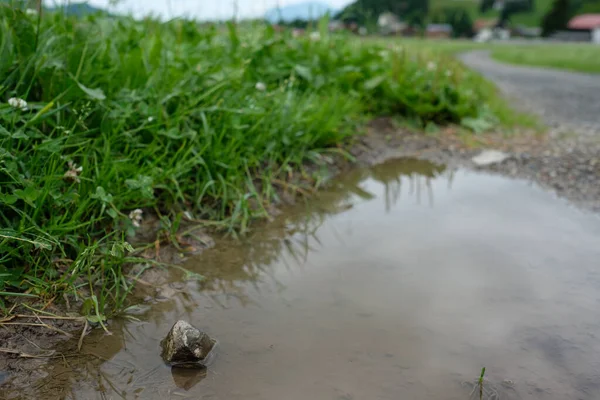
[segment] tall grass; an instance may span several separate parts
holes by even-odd
[[[0,296],[26,295],[43,297],[64,294],[87,298],[84,312],[95,315],[112,312],[123,300],[131,288],[122,271],[130,260],[128,240],[136,231],[141,218],[151,212],[160,216],[166,230],[174,228],[185,211],[200,219],[216,221],[223,228],[245,230],[252,219],[265,216],[265,205],[278,199],[272,183],[301,173],[304,163],[321,161],[323,154],[357,133],[356,124],[367,114],[395,113],[422,120],[442,123],[489,117],[488,91],[478,78],[450,59],[438,59],[392,47],[364,43],[341,36],[328,36],[323,21],[319,31],[298,39],[263,26],[240,29],[234,25],[202,25],[190,20],[159,21],[92,17],[77,19],[58,13],[37,17],[3,5],[0,14]],[[15,99],[27,100],[27,109],[20,108]]]

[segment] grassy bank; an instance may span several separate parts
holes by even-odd
[[[137,261],[129,243],[150,213],[160,217],[162,237],[173,238],[184,215],[226,229],[245,230],[252,219],[266,216],[265,205],[278,200],[275,184],[302,175],[305,163],[319,163],[358,132],[357,125],[370,115],[395,114],[425,123],[461,123],[474,129],[509,120],[508,108],[497,97],[492,86],[448,57],[359,41],[341,36],[329,37],[324,28],[299,39],[261,26],[203,25],[181,19],[165,23],[153,20],[68,18],[60,14],[37,16],[0,6],[0,221],[0,301],[26,295],[44,300],[60,295],[86,300],[83,312],[98,317],[117,311],[131,288],[131,281],[124,278],[126,264]]]
[[[398,46],[402,46],[406,50],[413,53],[428,53],[438,57],[443,56],[452,56],[462,52],[473,50],[485,50],[490,48],[490,44],[477,43],[471,40],[463,39],[432,39],[410,38],[374,38],[369,40],[379,45],[389,45],[389,43],[394,43]]]
[[[492,47],[492,57],[499,61],[519,65],[545,67],[568,70],[579,72],[594,73],[600,74],[600,46],[589,44],[539,44],[535,45],[519,45],[515,46],[503,45],[497,45]]]
[[[498,61],[518,65],[552,68],[591,73],[600,73],[600,46],[584,43],[551,43],[513,44],[509,42],[499,43],[478,43],[467,40],[435,40],[413,39],[377,39],[376,42],[381,43],[393,41],[410,51],[429,52],[434,54],[451,56],[463,52],[474,50],[485,50],[490,51],[492,58]]]

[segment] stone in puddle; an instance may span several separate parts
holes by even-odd
[[[209,337],[206,333],[201,331],[185,321],[179,320],[173,326],[166,337],[161,343],[162,349],[161,355],[164,361],[169,365],[181,368],[205,368],[210,364],[214,357],[217,341]]]
[[[503,162],[511,156],[508,154],[500,151],[494,150],[485,150],[476,156],[471,159],[478,166],[486,166]]]

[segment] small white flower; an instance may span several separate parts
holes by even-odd
[[[66,135],[68,135],[72,132],[71,131],[67,129],[63,126],[60,126],[60,125],[56,127],[57,130],[62,132]]]
[[[297,38],[301,36],[303,32],[301,31],[303,30],[298,29],[294,29],[292,32],[292,36],[293,38]]]
[[[129,217],[131,221],[134,226],[135,227],[139,228],[141,225],[143,218],[142,219],[143,211],[140,209],[135,209],[129,213]]]
[[[431,61],[430,60],[427,64],[427,69],[430,71],[435,71],[437,68],[437,66],[435,62]]]
[[[265,83],[261,82],[257,82],[255,86],[256,90],[261,91],[265,91],[267,88]]]
[[[154,117],[151,116],[147,118],[147,120],[150,124],[151,123],[154,121]]]
[[[453,74],[454,73],[450,70],[447,70],[445,73],[445,74],[447,77],[451,77]]]
[[[320,33],[317,31],[313,31],[315,32],[311,32],[309,38],[313,41],[319,41],[321,37]]]
[[[64,178],[70,180],[71,180],[77,183],[81,183],[80,182],[79,176],[83,169],[80,165],[78,168],[77,164],[73,163],[72,161],[68,161],[68,167],[69,167],[68,171],[64,174]]]
[[[26,101],[22,99],[13,97],[8,100],[8,104],[14,108],[19,109],[25,111],[28,109],[28,105]]]
[[[27,16],[37,16],[38,14],[37,10],[31,8],[27,8],[25,12]]]

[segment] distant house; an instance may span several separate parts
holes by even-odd
[[[511,38],[512,34],[511,30],[504,28],[498,27],[498,19],[479,19],[474,22],[473,26],[473,30],[475,33],[474,40],[477,42],[487,42],[493,40],[508,40]],[[521,36],[519,33],[517,36]]]
[[[303,36],[305,33],[305,29],[298,28],[294,28],[292,31],[292,36],[296,38],[299,37]]]
[[[600,14],[584,14],[575,17],[569,21],[568,26],[568,30],[574,34],[579,34],[584,41],[589,41],[600,44]]]
[[[487,42],[494,40],[500,40],[502,41],[511,39],[511,31],[507,29],[501,28],[484,28],[477,33],[474,37],[473,40],[480,43]]]
[[[354,22],[346,23],[340,20],[334,20],[329,23],[328,29],[331,32],[348,31],[354,33],[358,33],[359,29],[359,28],[358,24]]]
[[[330,32],[334,32],[344,30],[344,25],[343,21],[339,20],[334,20],[329,22],[328,29]]]
[[[433,38],[440,39],[449,38],[452,36],[453,30],[452,26],[448,24],[430,24],[426,27],[425,34],[426,38]]]
[[[540,36],[542,31],[543,30],[539,27],[529,27],[521,25],[519,25],[511,29],[511,36],[521,37],[526,38],[536,38]]]
[[[379,15],[377,23],[381,34],[386,35],[395,35],[400,34],[406,29],[407,25],[399,20],[399,19],[395,14],[388,12]]]
[[[473,30],[476,34],[481,32],[483,30],[492,30],[496,27],[497,23],[497,19],[479,19],[474,22],[473,26]]]
[[[286,29],[286,27],[278,24],[273,24],[272,27],[273,28],[275,32],[281,33],[285,31]]]

